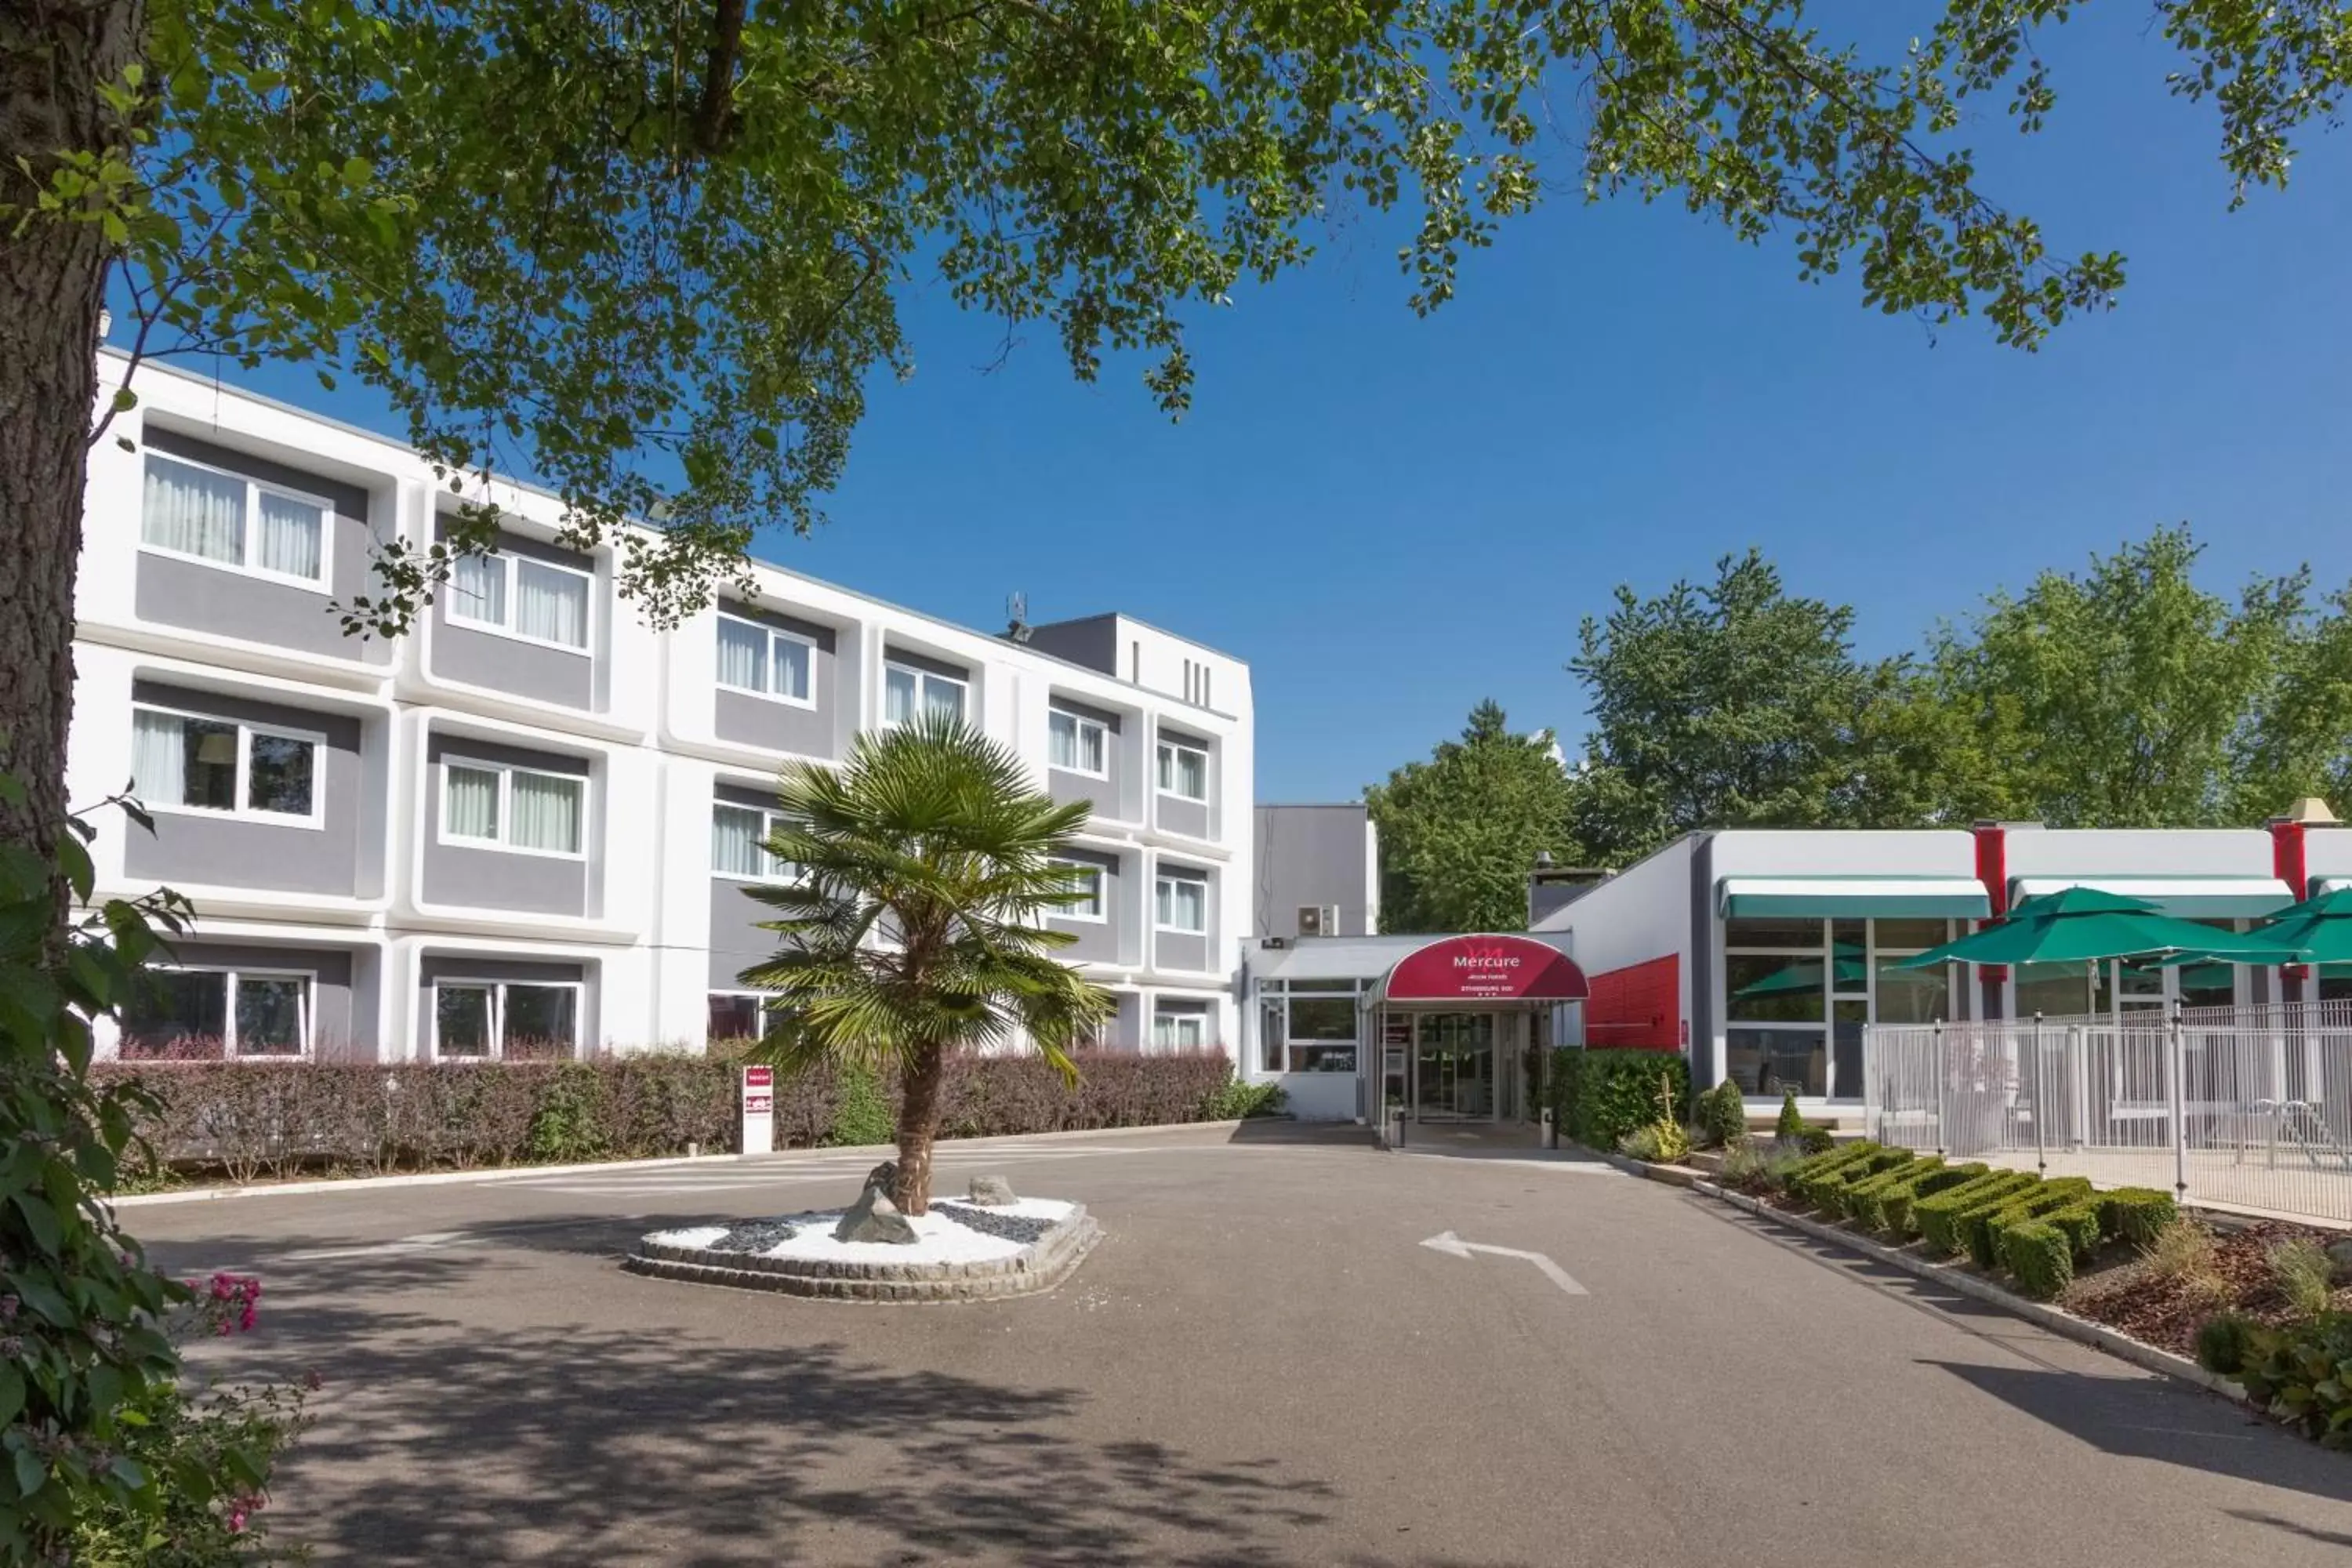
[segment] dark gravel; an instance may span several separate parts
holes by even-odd
[[[953,1201],[934,1203],[934,1210],[975,1231],[1024,1245],[1033,1244],[1042,1238],[1057,1222],[1052,1220],[1003,1214],[989,1208]]]
[[[801,1227],[785,1220],[765,1220],[741,1223],[733,1226],[722,1236],[709,1244],[709,1250],[732,1252],[761,1253],[793,1237]]]

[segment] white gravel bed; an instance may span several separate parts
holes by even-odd
[[[832,1234],[844,1211],[840,1209],[805,1212],[775,1217],[799,1227],[793,1237],[767,1249],[762,1257],[815,1261],[919,1264],[991,1261],[1013,1258],[1025,1250],[1025,1245],[977,1231],[951,1217],[935,1198],[932,1213],[908,1218],[919,1239],[912,1245],[836,1241]],[[706,1225],[651,1234],[645,1238],[648,1244],[682,1248],[706,1248],[727,1235],[735,1226]],[[1058,1200],[1026,1197],[1012,1205],[990,1207],[985,1213],[1055,1222],[1067,1217],[1076,1205]]]

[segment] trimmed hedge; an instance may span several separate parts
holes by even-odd
[[[1801,1178],[1793,1186],[1799,1196],[1817,1209],[1841,1211],[1843,1192],[1852,1185],[1885,1171],[1913,1163],[1915,1156],[1911,1150],[1864,1143],[1856,1156],[1829,1163],[1819,1171]]]
[[[163,1165],[241,1183],[324,1168],[357,1173],[677,1155],[692,1144],[718,1152],[734,1148],[739,1127],[737,1063],[709,1056],[644,1053],[568,1062],[409,1063],[155,1061],[99,1064],[92,1072],[100,1081],[136,1079],[156,1100],[135,1129]],[[1036,1055],[950,1057],[942,1086],[940,1135],[950,1138],[1110,1128],[1210,1119],[1231,1103],[1232,1065],[1222,1052],[1150,1054],[1095,1050],[1074,1055],[1081,1077],[1072,1087]],[[888,1141],[899,1096],[896,1078],[822,1068],[779,1081],[774,1096],[778,1147]]]
[[[2120,1188],[2096,1194],[2096,1204],[2103,1235],[2145,1247],[2179,1215],[2173,1194],[2150,1188]]]
[[[1850,1184],[1836,1194],[1840,1208],[1847,1219],[1867,1230],[1876,1231],[1885,1227],[1881,1205],[1882,1196],[1893,1188],[1918,1181],[1943,1164],[1939,1156],[1924,1156],[1884,1169]]]
[[[1918,1201],[1970,1182],[1986,1173],[1989,1167],[1975,1163],[1954,1166],[1925,1162],[1929,1168],[1907,1172],[1909,1177],[1884,1189],[1873,1198],[1879,1229],[1906,1239],[1919,1235],[1914,1208]]]
[[[1663,1050],[1570,1048],[1554,1050],[1549,1091],[1557,1125],[1564,1134],[1590,1147],[1612,1151],[1628,1132],[1658,1121],[1661,1112],[1659,1087],[1662,1073],[1670,1081],[1674,1119],[1679,1123],[1690,1120],[1691,1092],[1687,1063],[1680,1054]]]
[[[2001,1232],[2001,1249],[2008,1267],[2022,1292],[2032,1299],[2047,1300],[2057,1296],[2073,1280],[2075,1246],[2066,1232],[2046,1219],[2027,1219]]]
[[[2008,1227],[2040,1219],[2069,1206],[2086,1203],[2092,1196],[2091,1184],[2084,1178],[2072,1177],[2040,1181],[2007,1200],[1969,1212],[1958,1224],[1969,1257],[1980,1268],[2006,1268],[2001,1241]]]
[[[1962,1217],[1981,1205],[1993,1205],[2037,1183],[2039,1178],[2030,1173],[1999,1169],[1917,1202],[1913,1208],[1921,1233],[1931,1251],[1941,1257],[1965,1250],[1965,1234],[1960,1228]]]

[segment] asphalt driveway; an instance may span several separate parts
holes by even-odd
[[[279,1529],[328,1562],[717,1564],[1503,1564],[2086,1565],[2342,1564],[2352,1546],[2352,1458],[2315,1450],[2236,1409],[1829,1248],[1792,1247],[1722,1206],[1587,1163],[1380,1153],[1356,1136],[1252,1127],[945,1151],[940,1187],[999,1170],[1023,1193],[1085,1201],[1107,1237],[1075,1278],[1052,1296],[973,1306],[898,1308],[814,1302],[633,1278],[615,1260],[637,1233],[691,1219],[760,1215],[846,1200],[872,1155],[845,1154],[138,1208],[131,1226],[173,1268],[234,1268],[266,1279],[262,1331],[207,1353],[225,1374],[320,1370],[320,1423],[279,1479]],[[1450,1232],[1463,1243],[1542,1253],[1586,1295],[1519,1258],[1422,1245]]]

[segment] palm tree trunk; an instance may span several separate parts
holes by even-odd
[[[892,1200],[903,1214],[917,1215],[928,1213],[934,1145],[940,1116],[940,1092],[943,1072],[943,1055],[940,1046],[931,1044],[917,1047],[907,1056],[902,1068],[902,1096],[898,1125],[898,1170]]]

